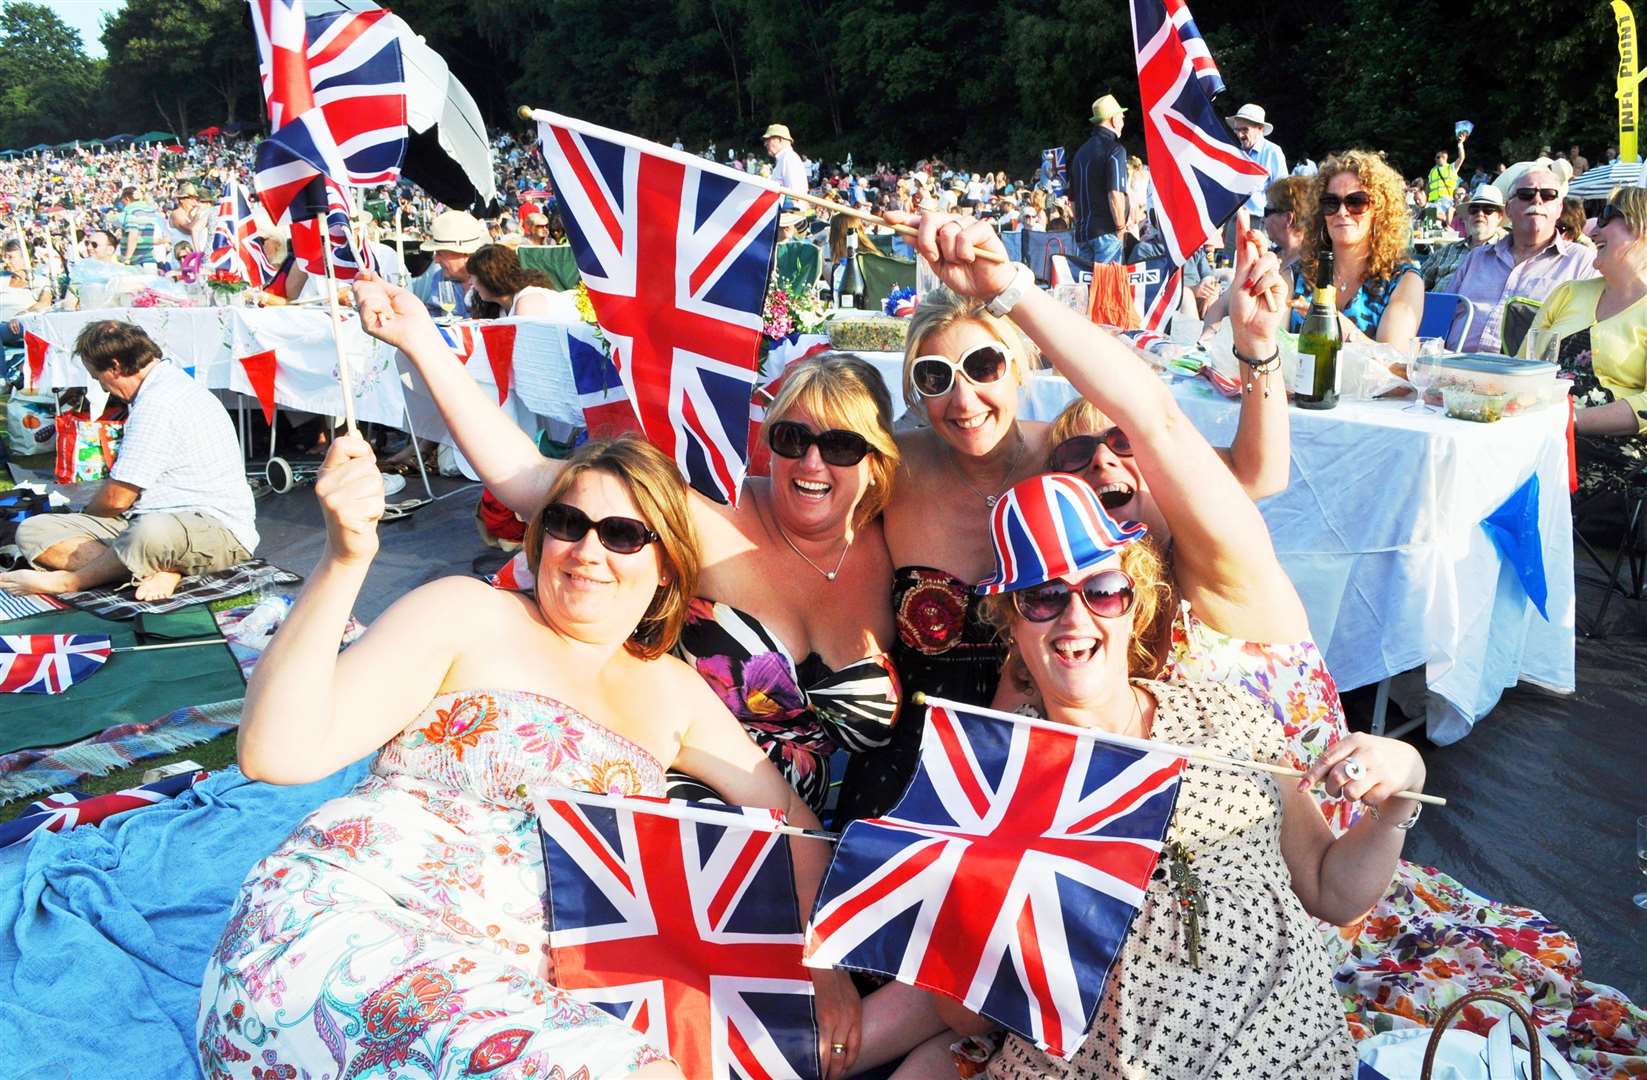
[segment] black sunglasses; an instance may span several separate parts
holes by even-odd
[[[1365,213],[1371,202],[1370,196],[1364,190],[1341,197],[1334,194],[1324,194],[1319,201],[1324,216],[1331,216],[1338,213],[1340,209],[1346,209],[1353,216],[1360,216]]]
[[[1121,617],[1132,609],[1135,597],[1133,580],[1122,570],[1105,570],[1086,579],[1077,589],[1088,609],[1094,616],[1107,619]],[[1031,622],[1044,623],[1058,618],[1068,606],[1072,592],[1071,586],[1060,579],[1040,585],[1012,592],[1013,602],[1020,616]]]
[[[1598,230],[1617,220],[1625,220],[1625,213],[1617,206],[1608,202],[1596,216],[1596,226]]]
[[[1120,428],[1113,426],[1099,433],[1073,436],[1059,443],[1050,454],[1048,463],[1051,471],[1080,474],[1088,467],[1099,446],[1106,446],[1119,457],[1133,457],[1133,451],[1127,436]]]
[[[1562,197],[1557,189],[1548,188],[1520,187],[1514,190],[1514,197],[1524,202],[1530,203],[1534,202],[1545,203],[1558,201]]]
[[[804,425],[793,421],[780,421],[772,424],[768,431],[768,442],[772,452],[786,458],[797,459],[804,457],[810,447],[816,444],[821,459],[827,464],[842,467],[856,466],[872,448],[864,437],[854,432],[842,429],[831,429],[817,434]]]
[[[932,355],[917,358],[911,368],[911,384],[921,397],[940,397],[950,392],[954,385],[956,371],[960,371],[968,381],[976,385],[990,384],[1000,380],[1009,366],[1009,358],[1005,348],[996,344],[982,344],[969,349],[956,361],[950,361],[947,357]]]
[[[593,527],[602,546],[613,553],[634,554],[649,544],[660,540],[660,536],[642,521],[630,517],[610,516],[595,522],[578,508],[564,503],[554,503],[546,507],[542,516],[545,532],[556,539],[569,543],[578,543]]]
[[[1487,204],[1477,204],[1467,207],[1468,213],[1472,216],[1485,216],[1502,213],[1501,209],[1495,205]]]

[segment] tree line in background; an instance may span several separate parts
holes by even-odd
[[[445,57],[494,125],[516,130],[515,105],[538,105],[668,142],[755,149],[768,122],[787,122],[805,155],[908,163],[935,154],[956,165],[1029,175],[1043,146],[1078,144],[1088,133],[1087,106],[1099,93],[1114,92],[1133,112],[1125,143],[1143,155],[1129,12],[1123,0],[392,0],[388,5]],[[1327,6],[1313,0],[1198,0],[1192,8],[1229,87],[1221,111],[1252,100],[1266,107],[1289,161],[1352,146],[1379,147],[1409,176],[1427,170],[1434,151],[1451,145],[1455,120],[1475,122],[1469,156],[1490,166],[1579,142],[1593,162],[1616,140],[1616,36],[1604,1],[1358,0]],[[245,0],[128,0],[103,29],[106,59],[88,59],[78,35],[45,5],[17,0],[0,13],[0,146],[16,147],[159,128],[183,134],[214,124],[263,121],[256,54]]]

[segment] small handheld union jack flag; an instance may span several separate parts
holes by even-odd
[[[1140,328],[1151,331],[1162,332],[1168,329],[1172,316],[1177,312],[1182,294],[1182,270],[1168,254],[1159,258],[1125,266],[1126,271],[1135,306],[1140,316]]]
[[[1213,99],[1225,86],[1184,0],[1133,0],[1131,7],[1148,166],[1157,195],[1158,221],[1175,266],[1185,262],[1265,183],[1267,171],[1246,157],[1213,107]]]
[[[256,221],[245,193],[238,182],[231,181],[216,209],[209,249],[208,264],[212,270],[229,270],[238,274],[254,288],[260,288],[273,278],[275,271],[269,264],[261,242],[256,237]]]
[[[919,766],[903,798],[885,817],[852,822],[839,843],[813,917],[806,963],[882,973],[901,982],[947,995],[1061,1058],[1071,1057],[1083,1039],[1155,868],[1174,809],[1184,758],[1100,742],[1090,733],[1040,721],[933,706],[929,707]]]
[[[111,641],[105,635],[0,635],[0,693],[19,693],[58,694],[98,671],[111,655]]]
[[[802,965],[802,931],[787,840],[773,830],[782,821],[774,811],[672,800],[613,797],[556,790],[537,803],[549,891],[547,906],[556,986],[628,1023],[675,1060],[689,1080],[800,1080],[819,1077],[817,1029],[810,975]]]
[[[749,175],[602,127],[539,110],[540,143],[552,177],[572,248],[618,373],[647,438],[674,459],[694,489],[719,502],[736,502],[747,467],[749,407],[756,374],[767,284],[772,266],[780,192]]]

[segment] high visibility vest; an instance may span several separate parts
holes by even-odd
[[[1453,163],[1437,164],[1428,173],[1428,200],[1433,203],[1443,199],[1451,199],[1459,184],[1459,175],[1456,167]]]

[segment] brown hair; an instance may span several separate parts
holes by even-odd
[[[1146,539],[1129,544],[1120,552],[1119,567],[1133,580],[1135,596],[1127,655],[1129,676],[1152,677],[1157,674],[1159,641],[1162,625],[1159,616],[1172,591],[1165,563],[1152,541]],[[1010,592],[986,596],[980,603],[979,611],[982,621],[996,629],[997,636],[1009,646],[1009,659],[1002,676],[1018,680],[1021,687],[1027,685],[1028,675],[1011,649],[1013,641],[1011,627],[1019,617]]]
[[[1385,282],[1387,287],[1394,287],[1396,268],[1408,260],[1410,216],[1405,203],[1403,184],[1400,175],[1375,152],[1355,149],[1330,157],[1321,166],[1303,209],[1303,220],[1312,223],[1314,242],[1306,242],[1300,253],[1300,261],[1307,281],[1317,285],[1318,258],[1321,248],[1330,246],[1330,239],[1319,206],[1332,178],[1341,173],[1354,173],[1371,199],[1368,209],[1370,255],[1366,268],[1366,282]]]
[[[829,234],[829,258],[832,264],[846,258],[847,250],[846,236],[856,233],[859,237],[859,253],[880,254],[880,249],[863,219],[838,212],[831,220]]]
[[[674,463],[659,449],[634,434],[609,439],[587,442],[573,453],[549,489],[543,509],[561,500],[582,473],[595,470],[614,477],[623,483],[639,509],[643,521],[659,536],[658,544],[668,581],[660,585],[647,611],[624,646],[633,656],[650,660],[669,652],[677,643],[687,615],[688,604],[694,595],[701,564],[700,550],[687,501],[687,489]],[[542,510],[529,522],[523,542],[535,573],[540,560],[545,532]]]
[[[555,284],[541,271],[525,268],[520,264],[518,254],[508,246],[494,243],[482,246],[469,256],[467,266],[469,274],[494,296],[513,296],[525,288],[535,286],[553,289]],[[502,306],[493,304],[500,315]]]
[[[91,373],[99,375],[115,370],[121,375],[134,375],[162,356],[161,350],[143,329],[133,324],[116,320],[101,320],[87,324],[76,338],[74,350]]]
[[[1274,182],[1267,187],[1265,197],[1267,211],[1283,211],[1294,215],[1294,228],[1301,228],[1305,211],[1311,200],[1312,178],[1303,176],[1288,176]]]
[[[768,408],[758,436],[763,443],[767,439],[770,426],[798,408],[806,412],[823,428],[838,428],[858,433],[868,441],[873,451],[869,459],[870,481],[854,512],[854,528],[860,528],[874,518],[890,501],[893,483],[900,461],[900,452],[891,432],[892,412],[890,395],[875,368],[862,358],[848,353],[830,352],[803,359],[790,368],[775,399]]]

